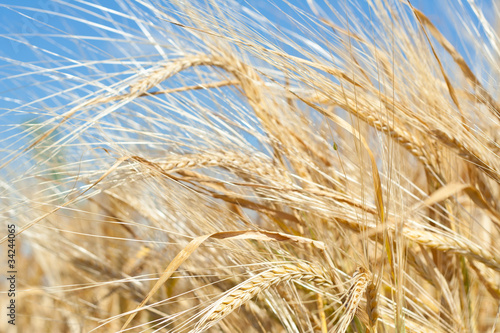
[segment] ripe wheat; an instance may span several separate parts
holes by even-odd
[[[24,5],[0,5],[0,16],[10,22],[1,26],[0,37],[10,45],[2,47],[0,89],[0,141],[0,212],[5,225],[16,225],[17,325],[21,331],[46,332],[387,332],[497,332],[500,326],[500,104],[498,97],[500,46],[495,5],[490,11],[487,1],[440,2],[450,16],[420,11],[421,2],[388,0],[319,1],[275,1],[262,3],[237,1],[125,0],[111,3],[49,1]],[[0,332],[11,328],[3,319]],[[10,241],[3,232],[2,247]]]

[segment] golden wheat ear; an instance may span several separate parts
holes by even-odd
[[[343,297],[343,305],[345,309],[344,313],[340,318],[335,326],[334,331],[337,332],[346,332],[347,328],[351,323],[358,309],[359,304],[362,298],[366,291],[368,286],[371,282],[372,277],[371,273],[362,267],[358,267],[352,276],[351,280],[351,284],[345,295]]]
[[[208,329],[250,300],[271,287],[283,282],[292,281],[300,281],[311,282],[315,284],[329,289],[333,288],[333,284],[317,268],[302,263],[294,265],[289,264],[269,269],[250,278],[226,292],[222,297],[213,304],[209,306],[206,312],[203,316],[197,323],[195,327],[191,332],[195,333],[202,332]]]

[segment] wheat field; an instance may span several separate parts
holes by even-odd
[[[0,57],[0,168],[1,256],[0,332],[489,332],[500,332],[500,38],[498,2],[464,0],[431,2],[402,0],[316,1],[156,0],[68,1],[1,3],[0,16],[7,22],[0,35],[6,46]],[[9,294],[9,257],[16,271],[15,296]],[[15,326],[8,322],[11,300],[15,301]]]

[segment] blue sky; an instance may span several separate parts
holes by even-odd
[[[142,42],[130,43],[137,36],[142,36],[141,28],[118,14],[130,2],[122,0],[98,1],[93,0],[85,1],[9,0],[4,0],[0,6],[0,47],[0,138],[6,138],[19,128],[13,129],[10,124],[18,124],[32,118],[37,111],[24,106],[14,112],[9,111],[42,96],[53,93],[54,88],[66,81],[77,84],[77,75],[85,76],[89,74],[84,67],[72,70],[73,79],[44,73],[40,75],[22,76],[26,72],[40,70],[46,67],[54,66],[57,61],[60,65],[71,65],[74,59],[84,59],[88,61],[110,59],[125,53],[131,55],[153,54],[157,53],[153,47]],[[459,51],[472,51],[464,49],[460,37],[449,23],[447,15],[439,5],[448,1],[414,0],[412,4],[428,16]],[[250,6],[281,26],[293,30],[285,14],[296,16],[293,10],[282,1],[239,1],[243,6]],[[133,12],[146,20],[152,14],[139,5]],[[103,73],[108,69],[112,72],[118,72],[115,64],[99,64],[99,68]],[[63,99],[54,98],[44,102],[49,107],[57,107],[61,103],[65,103]],[[98,41],[104,37],[125,40],[125,43]],[[152,31],[157,39],[168,38],[167,32]],[[308,11],[307,1],[294,1],[295,5]],[[346,0],[330,1],[338,8],[350,2]],[[99,10],[99,4],[111,9],[117,14]],[[492,6],[489,1],[475,1],[484,7]],[[66,38],[68,35],[87,36],[83,39]],[[129,38],[119,31],[132,32]],[[46,60],[52,61],[51,65],[47,66]],[[114,23],[108,22],[111,16]],[[363,1],[358,1],[364,8]]]
[[[9,34],[23,34],[29,43],[36,44],[43,40],[35,34],[54,33],[59,29],[61,33],[70,33],[99,36],[101,30],[98,26],[92,27],[83,22],[88,19],[98,24],[109,25],[106,21],[90,15],[86,10],[93,11],[99,14],[99,10],[75,1],[67,1],[68,6],[64,2],[41,0],[3,0],[0,9],[0,20],[2,24],[0,28],[0,34],[5,37],[0,39],[0,55],[20,60],[32,60],[29,56],[34,54],[21,44],[9,39]],[[448,1],[421,0],[413,0],[413,5],[424,12],[455,45],[459,37],[448,23],[447,14],[443,12],[442,5]],[[246,6],[252,6],[270,19],[285,24],[284,13],[293,15],[293,11],[281,1],[249,1],[238,0],[238,2]],[[118,11],[122,10],[121,0],[96,1],[92,0],[88,2],[98,4]],[[307,1],[291,1],[296,5],[307,10]],[[339,7],[350,1],[330,1],[334,6]],[[491,6],[490,1],[475,1],[486,8]],[[71,48],[76,47],[69,42],[66,46]],[[79,10],[70,6],[78,6],[85,10]],[[71,15],[83,20],[70,19]],[[50,47],[47,41],[40,44]],[[357,1],[362,5],[364,1]],[[486,15],[492,11],[485,11]]]
[[[61,38],[44,38],[43,34],[62,34],[66,33],[98,37],[104,33],[111,37],[124,38],[113,32],[116,27],[110,27],[109,22],[84,11],[93,11],[102,16],[103,12],[77,1],[66,1],[67,5],[62,2],[42,0],[4,0],[0,9],[0,19],[3,23],[0,27],[0,52],[0,56],[23,62],[36,61],[44,54],[43,48],[70,57],[79,57],[69,50],[79,53],[83,56],[91,58],[106,49],[103,43],[92,41],[78,44],[73,41]],[[444,1],[422,0],[413,0],[414,7],[421,9],[440,29],[455,46],[460,48],[459,37],[449,25],[444,12],[436,5]],[[247,6],[251,5],[271,20],[275,21],[279,24],[288,25],[284,13],[294,15],[292,10],[281,1],[255,1],[249,2],[240,0],[239,2]],[[90,0],[89,2],[103,5],[114,10],[121,11],[123,5],[121,0],[101,1]],[[291,1],[300,8],[308,9],[307,1]],[[0,79],[13,73],[8,71],[2,66],[0,70]],[[342,6],[349,1],[331,1],[334,6]],[[126,20],[114,15],[116,21],[131,24]],[[38,46],[38,50],[22,44],[24,43]],[[88,25],[84,20],[89,20],[95,23],[93,27]],[[4,91],[5,87],[0,81],[0,91]],[[91,44],[99,47],[101,51],[96,51]],[[4,61],[0,60],[0,66],[5,65]],[[71,8],[78,5],[82,9]],[[108,31],[102,28],[109,27]]]

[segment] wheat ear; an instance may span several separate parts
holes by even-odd
[[[208,311],[195,326],[191,333],[203,332],[211,327],[238,308],[260,293],[268,289],[272,286],[287,281],[296,281],[300,280],[304,281],[313,282],[318,285],[326,286],[333,289],[333,284],[323,275],[319,269],[303,263],[298,264],[288,264],[266,270],[236,286],[225,293],[220,299],[210,306]]]
[[[345,299],[344,305],[346,310],[344,314],[337,323],[335,327],[334,332],[345,332],[352,320],[357,310],[363,294],[366,292],[367,287],[369,283],[372,279],[372,274],[363,267],[359,267],[354,273],[352,278],[352,282],[351,286],[347,292]]]
[[[370,332],[376,332],[377,321],[379,317],[378,308],[378,294],[377,296],[378,289],[377,285],[373,279],[368,284],[366,290],[366,297],[367,301],[366,308],[367,313],[370,327],[368,328]]]
[[[497,271],[500,271],[500,258],[490,252],[471,242],[467,242],[457,237],[455,238],[430,232],[423,230],[418,230],[406,228],[404,232],[404,237],[414,242],[440,251],[461,254],[468,258],[476,260]]]
[[[469,260],[469,264],[470,266],[475,272],[480,282],[482,282],[485,287],[491,295],[492,296],[497,299],[500,299],[500,288],[496,282],[489,279],[487,275],[485,275],[483,271],[477,266],[475,264],[473,261]]]

